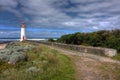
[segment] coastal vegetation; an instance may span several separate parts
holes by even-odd
[[[57,41],[58,42],[68,44],[82,45],[87,46],[102,47],[112,48],[117,50],[119,54],[120,52],[120,31],[118,28],[117,30],[113,30],[109,31],[103,30],[95,32],[87,33],[82,33],[78,32],[73,34],[69,34],[61,36]]]
[[[9,57],[8,60],[3,60],[1,57],[0,62],[0,80],[74,80],[74,70],[73,68],[71,59],[67,56],[62,54],[56,50],[52,49],[51,49],[48,47],[41,45],[38,44],[33,42],[28,42],[24,41],[26,42],[17,42],[8,44],[8,46],[3,50],[5,51],[7,56],[7,54],[6,50],[9,50],[7,51],[12,53],[8,55],[10,56]],[[14,64],[12,63],[8,63],[10,57],[15,55],[17,54],[22,55],[22,56],[13,57],[13,59],[14,57],[16,62]],[[23,56],[24,55],[24,58],[20,58]],[[17,58],[18,61],[16,61]]]
[[[50,38],[49,37],[48,42],[54,42],[56,41],[52,38]]]

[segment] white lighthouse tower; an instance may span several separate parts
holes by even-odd
[[[21,25],[21,40],[19,41],[25,41],[26,39],[26,23],[24,21]]]

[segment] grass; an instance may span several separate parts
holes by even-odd
[[[120,54],[115,55],[117,56],[111,57],[114,59],[120,61]]]
[[[116,65],[118,64],[114,65],[115,66],[114,71],[114,72],[116,75],[116,80],[119,80],[120,76],[120,65]],[[119,61],[120,61],[120,54],[119,52],[116,56],[115,56],[111,58]]]
[[[112,80],[120,80],[120,65],[116,64],[108,63],[101,63],[102,65],[97,68],[100,69],[102,72],[103,73],[99,75],[102,75],[105,80],[111,80],[111,76],[112,78]]]
[[[14,65],[7,64],[6,62],[0,61],[0,80],[74,80],[74,71],[71,60],[70,59],[70,58],[65,55],[61,54],[57,50],[51,49],[45,46],[37,45],[35,43],[35,48],[32,49],[25,52],[25,55],[27,55],[27,59],[26,61],[22,61]],[[30,45],[25,42],[20,45]]]

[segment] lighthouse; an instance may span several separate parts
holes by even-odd
[[[26,39],[26,23],[24,21],[21,25],[21,37],[20,41],[25,41]]]

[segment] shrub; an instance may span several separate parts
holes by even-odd
[[[0,80],[74,80],[73,77],[75,77],[71,74],[73,74],[72,70],[73,71],[71,64],[71,62],[69,58],[63,55],[59,54],[59,52],[55,50],[49,48],[45,46],[37,46],[33,48],[32,47],[34,46],[29,46],[28,46],[25,42],[21,43],[20,48],[19,45],[15,44],[16,45],[11,47],[13,48],[8,47],[11,45],[8,46],[7,50],[3,50],[1,54],[0,55],[4,55],[2,54],[5,53],[5,55],[9,57],[9,60],[10,64],[5,63],[5,65],[2,64],[4,63],[0,63],[3,65],[0,69],[2,69],[2,73],[0,75]],[[16,64],[12,66],[12,68],[8,68],[9,66],[7,65],[10,65],[10,67],[12,63],[13,64]],[[24,51],[25,49],[25,54],[22,53],[24,53],[23,49]],[[6,54],[9,52],[10,52],[10,54]],[[26,60],[27,58],[27,61],[23,61]],[[12,45],[14,45],[13,42]],[[17,63],[18,61],[19,63]],[[33,49],[30,49],[31,48]],[[7,66],[7,69],[6,67]]]
[[[56,41],[52,38],[48,39],[49,42],[54,42]]]
[[[15,64],[20,61],[25,60],[26,60],[27,57],[23,54],[21,53],[18,54],[17,52],[16,54],[11,56],[8,63],[13,64]]]
[[[9,42],[5,49],[1,50],[0,51],[0,59],[9,63],[12,64],[14,64],[20,61],[25,60],[26,60],[27,56],[23,54],[26,50],[28,50],[32,48],[34,48],[34,46],[30,45],[20,45],[20,43],[15,42],[11,42],[10,44]],[[9,61],[10,62],[8,62],[8,61]]]
[[[40,71],[41,70],[36,68],[38,67],[31,67],[27,69],[26,72],[32,73],[36,73]]]
[[[0,54],[0,59],[7,62],[8,60],[9,62],[10,57],[8,55],[4,54]]]

